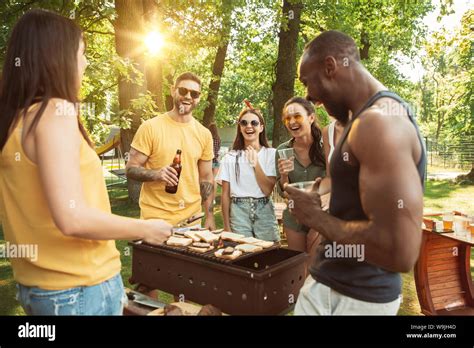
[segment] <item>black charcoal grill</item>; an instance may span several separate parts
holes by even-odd
[[[165,245],[155,246],[130,242],[133,249],[132,274],[129,282],[133,284],[138,283],[154,289],[159,289],[180,296],[186,300],[202,304],[211,304],[219,308],[225,313],[233,315],[271,315],[284,314],[291,311],[296,301],[299,290],[304,282],[306,254],[288,249],[275,246],[256,253],[245,254],[234,260],[227,260],[215,257],[214,253],[217,249],[204,253],[193,252],[184,247],[178,247]],[[235,246],[236,243],[226,241],[224,246]]]

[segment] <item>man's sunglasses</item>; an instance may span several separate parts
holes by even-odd
[[[299,114],[294,114],[292,115],[288,115],[284,116],[283,121],[284,125],[287,126],[289,125],[292,118],[294,118],[295,122],[299,123],[299,124],[303,123],[303,115]]]
[[[256,120],[251,120],[253,121],[249,122],[246,120],[240,120],[239,123],[240,126],[245,127],[250,123],[250,124],[252,127],[256,127],[259,126],[260,122]]]
[[[201,93],[198,91],[188,89],[184,87],[178,87],[178,91],[180,95],[184,97],[185,96],[189,93],[193,99],[195,99],[199,98]]]

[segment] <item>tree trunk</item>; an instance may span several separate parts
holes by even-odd
[[[173,98],[170,93],[165,96],[165,105],[166,111],[169,111],[173,109]],[[170,87],[170,91],[171,89],[171,87],[174,83],[173,76],[170,74],[169,73],[166,77],[167,82]]]
[[[440,136],[442,125],[443,127],[444,117],[444,112],[441,112],[437,111],[437,125],[435,137],[437,142],[438,142]]]
[[[282,23],[279,34],[279,43],[278,56],[276,66],[276,77],[275,82],[272,88],[273,92],[272,104],[273,108],[274,129],[273,130],[273,141],[272,146],[277,147],[280,143],[284,142],[287,137],[287,132],[281,120],[282,109],[286,101],[294,95],[294,89],[295,79],[297,75],[296,69],[297,51],[297,44],[300,27],[301,13],[303,7],[302,3],[285,0],[283,2],[283,17],[288,19],[287,23]]]
[[[222,22],[222,29],[221,33],[222,39],[217,51],[213,65],[211,80],[209,86],[209,90],[207,98],[207,105],[204,111],[203,122],[204,126],[209,126],[215,119],[215,113],[218,95],[222,76],[225,64],[225,60],[229,43],[231,27],[232,2],[228,8],[222,12],[224,12]]]
[[[224,67],[225,59],[227,51],[229,41],[227,39],[218,49],[213,66],[212,77],[209,86],[209,90],[207,100],[208,103],[204,111],[203,122],[204,126],[209,126],[213,121],[214,123],[217,99],[220,87],[220,84]]]
[[[159,112],[164,112],[165,108],[163,98],[163,73],[162,66],[163,62],[161,58],[154,58],[146,62],[145,70],[146,78],[147,90],[153,95],[153,99]]]
[[[212,68],[212,74],[211,81],[209,84],[209,91],[207,95],[207,105],[204,111],[203,124],[207,127],[213,122],[216,112],[217,98],[219,94],[219,89],[221,84],[222,74],[224,70],[225,60],[227,53],[227,48],[229,45],[230,36],[232,11],[234,7],[232,2],[225,3],[225,1],[222,6],[222,10],[223,14],[222,19],[222,29],[220,35],[222,38],[216,54]]]
[[[123,58],[131,61],[140,72],[144,73],[144,66],[143,53],[140,49],[142,43],[138,40],[142,37],[143,11],[142,1],[115,0],[115,5],[117,18],[114,24],[116,49],[118,55]],[[119,75],[119,104],[120,110],[126,110],[130,108],[130,103],[132,99],[138,98],[139,94],[147,92],[144,83],[140,85],[128,81]],[[131,129],[121,129],[121,144],[123,153],[127,153],[130,149],[130,145],[141,121],[141,114],[139,110],[132,110],[131,121]],[[128,185],[129,201],[136,203],[138,202],[141,183],[128,179]]]
[[[145,67],[145,72],[147,89],[153,96],[158,111],[163,112],[165,109],[163,97],[163,56],[160,55],[156,57],[150,57],[146,60]],[[160,25],[162,22],[161,10],[160,5],[153,0],[143,0],[143,4],[144,16],[147,26],[152,29],[159,30]]]
[[[473,161],[472,166],[470,171],[467,175],[467,177],[470,181],[474,182],[474,163]]]
[[[465,174],[460,175],[456,177],[456,182],[461,183],[463,183],[474,184],[474,163],[473,161],[470,172],[464,175]]]
[[[361,47],[359,50],[360,58],[361,60],[365,60],[369,58],[369,50],[371,45],[369,39],[368,33],[364,30],[362,30],[361,35]]]

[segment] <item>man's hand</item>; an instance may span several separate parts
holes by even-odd
[[[174,186],[178,184],[178,178],[176,170],[170,166],[166,166],[158,170],[156,170],[156,176],[155,174],[156,181],[166,182],[165,183],[170,186]]]
[[[146,169],[145,166],[149,158],[148,156],[133,148],[130,148],[129,159],[126,166],[126,174],[128,178],[141,182],[147,182],[160,181],[172,186],[178,184],[178,179],[176,170],[169,166],[162,168],[158,170],[154,169]]]
[[[288,185],[285,185],[284,189],[288,194],[288,205],[290,213],[297,219],[299,223],[316,229],[314,224],[317,219],[317,217],[322,211],[321,197],[318,193],[321,178],[317,178],[311,190],[311,191],[306,192]]]
[[[207,216],[206,214],[206,219],[205,221],[204,228],[206,228],[212,231],[216,229],[216,226],[214,216],[213,214],[208,214]]]

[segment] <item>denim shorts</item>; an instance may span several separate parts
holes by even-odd
[[[17,297],[24,310],[27,315],[122,315],[124,306],[126,305],[127,301],[121,276],[118,274],[112,278],[97,285],[76,287],[63,290],[46,290],[36,287],[29,287],[17,283],[18,292]]]
[[[268,198],[232,197],[231,201],[230,216],[230,223],[232,231],[249,237],[253,237],[268,241],[279,241],[280,239],[278,224],[276,219],[273,202]]]

